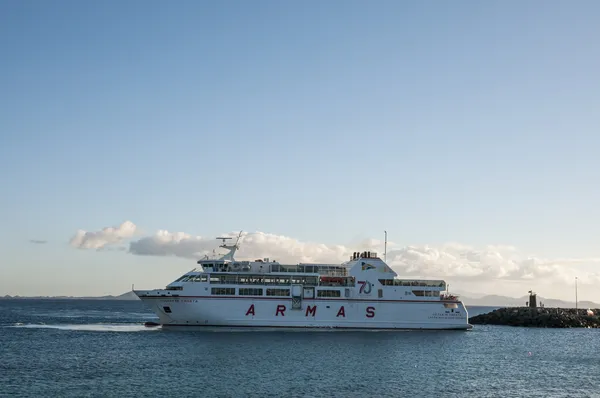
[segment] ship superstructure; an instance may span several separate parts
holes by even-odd
[[[342,264],[327,264],[309,263],[285,264],[266,258],[249,261],[237,261],[234,256],[239,247],[241,233],[234,245],[227,245],[225,237],[221,246],[229,252],[221,257],[205,258],[197,262],[200,266],[186,273],[162,289],[133,291],[143,302],[156,313],[163,328],[190,327],[308,328],[369,329],[470,329],[467,310],[458,297],[448,294],[445,280],[401,279],[374,251],[355,252]]]

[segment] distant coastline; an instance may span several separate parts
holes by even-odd
[[[459,297],[467,307],[472,306],[485,306],[508,307],[525,307],[529,299],[528,295],[517,298],[497,295],[488,295],[478,298],[472,298],[459,294]],[[549,308],[576,308],[576,304],[575,301],[568,301],[541,297],[538,294],[537,299],[538,306],[542,305]],[[577,308],[600,308],[600,305],[591,301],[578,300]]]
[[[460,299],[464,302],[467,307],[524,307],[528,300],[528,296],[524,296],[519,298],[495,295],[488,295],[478,298],[471,298],[464,295],[459,295]],[[7,295],[0,298],[0,300],[5,299],[59,299],[82,300],[140,300],[131,290],[120,295],[114,296],[112,295],[100,296],[11,296]],[[561,308],[575,308],[575,302],[571,302],[554,299],[549,299],[538,296],[538,304],[543,303],[544,307]],[[600,304],[589,301],[578,301],[578,308],[600,308]]]
[[[134,293],[130,291],[117,296],[110,295],[102,296],[38,296],[18,296],[20,295],[13,296],[7,295],[0,297],[0,300],[5,299],[21,299],[25,300],[40,299],[60,299],[83,300],[140,300]]]

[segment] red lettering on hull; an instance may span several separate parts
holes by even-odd
[[[373,318],[375,315],[375,308],[370,306],[366,309],[367,314],[365,315],[369,318]]]
[[[284,313],[286,309],[286,306],[284,305],[278,305],[277,308],[276,312],[276,316],[278,316],[281,311],[281,315],[283,316],[285,315]]]
[[[306,312],[305,316],[309,316],[309,312],[313,317],[317,314],[316,313],[317,306],[311,307],[310,305],[306,307]]]
[[[255,314],[255,310],[254,305],[253,303],[247,311],[245,315],[248,316],[250,314],[254,316]]]
[[[336,316],[337,317],[341,317],[339,316],[345,317],[345,310],[343,305],[339,310]]]

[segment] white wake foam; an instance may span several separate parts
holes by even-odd
[[[73,331],[86,331],[109,332],[136,332],[160,330],[160,327],[147,327],[142,324],[24,324],[18,323],[9,327],[21,328],[44,329],[53,329]]]

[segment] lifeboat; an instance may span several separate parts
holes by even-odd
[[[335,277],[323,276],[320,278],[321,282],[329,283],[333,283],[342,284],[343,282],[343,278],[341,277]]]

